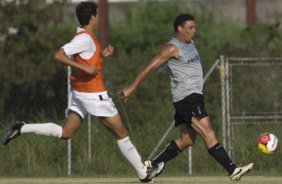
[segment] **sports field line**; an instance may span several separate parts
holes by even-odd
[[[119,178],[111,177],[107,177],[103,178],[97,177],[99,178],[0,178],[0,184],[99,184],[133,184],[140,183],[137,178],[130,178],[124,177],[126,178],[118,177]],[[226,177],[221,176],[217,177],[215,176],[209,177],[205,176],[203,177],[159,177],[154,180],[153,184],[224,184],[233,183]],[[282,177],[274,177],[252,176],[246,176],[238,183],[241,184],[282,184]]]

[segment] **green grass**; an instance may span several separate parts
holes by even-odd
[[[121,184],[140,183],[137,178],[127,177],[98,177],[96,178],[0,178],[0,183],[3,184],[91,184],[95,183],[104,184]],[[193,184],[219,184],[232,183],[228,177],[218,176],[209,177],[205,176],[203,177],[160,177],[155,179],[153,183],[158,184],[188,184],[186,183]],[[253,176],[245,176],[240,182],[240,184],[282,184],[282,177],[275,177]]]

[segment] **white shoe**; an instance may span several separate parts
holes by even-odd
[[[251,171],[254,165],[254,163],[250,163],[250,164],[244,166],[240,166],[236,167],[234,171],[229,177],[231,181],[239,181],[243,175],[244,175]]]

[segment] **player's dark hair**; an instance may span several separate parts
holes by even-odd
[[[195,19],[192,15],[188,14],[181,14],[177,16],[174,21],[174,28],[175,32],[179,31],[177,30],[178,26],[182,25],[184,22],[192,20],[193,21],[195,21]]]
[[[98,7],[96,3],[94,2],[81,2],[77,5],[76,10],[76,16],[81,26],[83,26],[88,25],[92,15],[96,16],[97,14],[97,7]]]

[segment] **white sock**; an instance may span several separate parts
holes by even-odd
[[[57,137],[57,138],[61,138],[62,134],[62,127],[56,124],[49,122],[51,123],[41,123],[29,124],[25,124],[21,127],[21,131],[20,129],[21,134],[26,133],[33,133],[41,135]]]
[[[134,168],[136,170],[137,174],[140,179],[144,179],[147,175],[146,171],[147,169],[142,162],[141,158],[135,147],[131,142],[129,138],[130,137],[126,137],[120,140],[117,140],[117,143],[119,148],[121,152]]]

